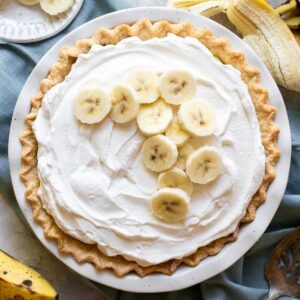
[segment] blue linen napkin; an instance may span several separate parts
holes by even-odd
[[[272,250],[279,241],[295,227],[300,225],[300,94],[290,93],[286,100],[292,134],[293,149],[291,170],[287,189],[282,202],[272,222],[267,231],[255,246],[241,259],[226,271],[202,283],[180,291],[157,294],[136,294],[119,291],[99,285],[102,290],[108,295],[109,299],[125,300],[130,299],[176,299],[180,300],[205,299],[239,299],[246,300],[265,299],[268,291],[268,285],[264,278],[264,268],[267,260]],[[14,107],[19,94],[26,79],[38,61],[48,50],[53,45],[67,33],[82,24],[100,15],[130,6],[122,0],[106,0],[90,1],[86,0],[79,14],[68,28],[56,36],[44,41],[28,44],[15,44],[0,40],[0,192],[15,208],[21,217],[12,189],[9,173],[7,157],[7,151],[9,128]],[[281,299],[291,299],[286,296]]]

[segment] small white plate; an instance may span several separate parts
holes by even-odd
[[[68,266],[80,274],[92,280],[115,288],[133,292],[163,292],[182,289],[203,281],[223,271],[234,263],[251,248],[264,232],[271,221],[280,203],[286,187],[289,172],[291,156],[291,140],[289,123],[285,106],[278,88],[270,74],[256,54],[241,39],[219,24],[207,18],[174,9],[162,8],[135,8],[116,12],[97,18],[81,26],[67,35],[48,51],[35,68],[27,80],[19,96],[12,120],[9,141],[9,159],[11,176],[15,194],[21,210],[34,232],[47,249]],[[79,264],[70,256],[61,254],[58,250],[56,243],[45,238],[42,227],[33,221],[31,208],[24,196],[24,187],[19,175],[21,164],[20,158],[22,149],[18,138],[23,130],[25,117],[30,109],[30,99],[37,91],[41,80],[46,76],[51,65],[57,60],[60,49],[65,46],[75,44],[77,40],[92,36],[100,26],[111,28],[123,23],[132,23],[143,17],[153,20],[161,20],[165,19],[175,23],[187,21],[200,28],[206,27],[210,29],[218,36],[228,38],[233,47],[244,52],[249,62],[261,70],[261,83],[268,89],[270,101],[278,110],[276,117],[276,123],[280,126],[281,132],[278,141],[278,145],[281,151],[281,158],[276,166],[277,176],[267,192],[267,201],[258,209],[255,221],[242,227],[236,241],[226,245],[218,255],[209,257],[204,260],[196,267],[180,266],[173,275],[169,276],[161,274],[152,274],[142,278],[132,273],[120,278],[109,271],[98,271],[89,263]]]
[[[55,35],[68,26],[78,13],[84,0],[75,0],[73,6],[67,12],[54,16],[50,16],[41,9],[39,4],[28,6],[22,4],[16,0],[2,0],[0,4],[0,38],[11,42],[20,43],[28,43],[45,39]]]

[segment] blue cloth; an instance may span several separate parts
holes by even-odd
[[[123,300],[132,299],[178,299],[182,300],[203,299],[243,299],[248,300],[265,299],[268,291],[268,285],[264,278],[264,269],[267,259],[277,243],[295,227],[300,225],[300,104],[300,94],[291,94],[290,99],[286,99],[292,133],[293,148],[292,163],[289,181],[285,195],[278,211],[267,231],[255,246],[241,259],[226,271],[202,283],[181,291],[167,293],[142,295],[123,292],[100,286],[110,299],[119,299]],[[10,180],[7,157],[7,147],[10,122],[15,103],[28,75],[44,53],[68,32],[89,20],[117,9],[125,8],[128,4],[121,0],[106,0],[90,1],[86,0],[79,14],[68,28],[56,36],[44,41],[28,44],[14,44],[0,40],[0,192],[19,213],[12,189]]]

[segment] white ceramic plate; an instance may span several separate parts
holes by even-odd
[[[68,26],[78,13],[84,0],[75,0],[71,9],[64,13],[62,13],[57,16],[50,16],[41,9],[39,4],[28,6],[22,4],[16,0],[2,0],[0,4],[0,38],[17,43],[27,43],[45,39],[55,35]]]
[[[286,187],[290,165],[291,153],[291,141],[289,124],[286,109],[280,93],[274,81],[264,65],[251,49],[247,46],[235,35],[220,25],[206,18],[178,10],[163,8],[135,8],[111,13],[88,22],[67,35],[52,48],[39,62],[27,80],[17,102],[12,121],[9,142],[9,158],[11,175],[14,189],[20,208],[34,232],[44,245],[48,249],[63,262],[78,273],[92,280],[119,289],[135,292],[161,292],[182,289],[200,282],[221,272],[238,260],[261,236],[271,221],[280,203]],[[34,95],[38,89],[40,80],[46,76],[51,64],[57,60],[59,51],[63,46],[74,44],[77,40],[88,37],[96,32],[99,27],[104,26],[110,28],[122,23],[131,23],[142,17],[154,20],[166,19],[175,22],[190,21],[194,26],[210,28],[217,36],[227,37],[235,48],[243,51],[251,64],[258,67],[261,71],[261,83],[268,89],[271,103],[279,109],[275,120],[282,130],[278,142],[282,155],[276,167],[278,175],[267,192],[267,202],[258,209],[255,221],[241,228],[240,233],[236,242],[226,245],[222,251],[216,256],[207,258],[194,268],[182,266],[171,276],[159,274],[152,274],[143,278],[133,274],[129,274],[121,278],[116,277],[112,272],[106,271],[98,272],[91,264],[77,264],[72,257],[60,254],[55,243],[45,238],[41,226],[32,220],[32,209],[24,197],[24,186],[19,178],[21,150],[21,146],[18,139],[23,129],[25,115],[30,111],[30,97]]]

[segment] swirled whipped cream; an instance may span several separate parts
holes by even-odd
[[[198,248],[235,231],[239,222],[246,212],[246,208],[261,184],[264,175],[265,157],[259,126],[254,107],[245,84],[242,80],[239,72],[230,65],[225,65],[215,58],[207,48],[194,38],[181,38],[171,34],[166,37],[142,41],[136,37],[128,38],[115,45],[100,46],[95,44],[87,54],[81,54],[69,74],[62,83],[56,85],[46,94],[33,127],[38,143],[38,172],[40,180],[39,196],[44,207],[63,231],[84,243],[97,245],[102,252],[109,256],[121,255],[127,259],[135,261],[144,266],[161,263],[174,258],[179,259],[195,252]],[[136,120],[122,126],[112,122],[108,117],[99,124],[93,125],[84,125],[74,117],[72,107],[74,98],[80,89],[92,80],[96,80],[108,91],[117,83],[125,81],[129,73],[138,68],[147,68],[159,73],[176,68],[189,70],[197,79],[197,88],[196,97],[210,102],[216,109],[217,129],[211,137],[194,138],[190,141],[196,149],[203,145],[214,145],[222,152],[223,168],[221,175],[214,181],[206,185],[194,185],[194,191],[191,197],[189,216],[182,223],[168,224],[157,219],[150,213],[149,202],[151,196],[157,189],[157,175],[146,169],[141,160],[140,151],[144,138],[137,128]]]

